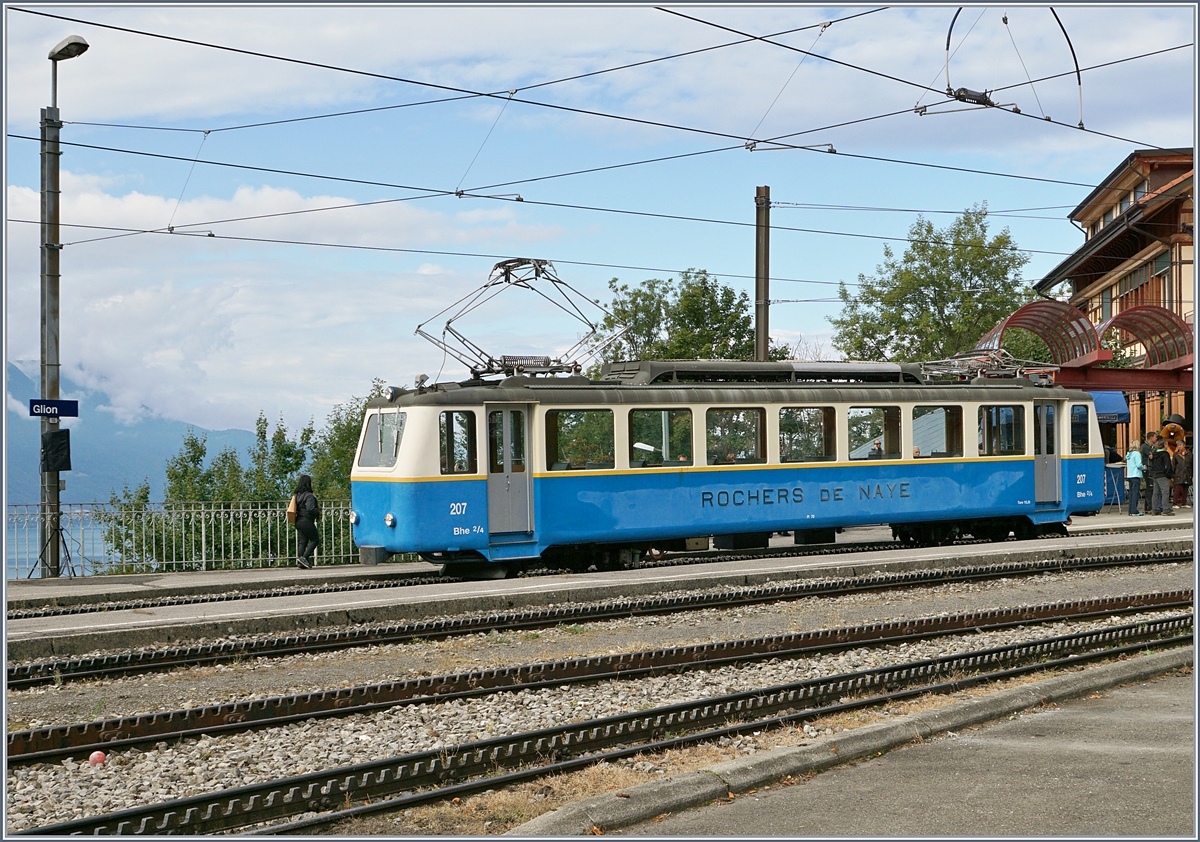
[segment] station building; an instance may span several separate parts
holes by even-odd
[[[1193,206],[1193,150],[1180,148],[1133,151],[1067,216],[1084,234],[1085,242],[1034,286],[1045,295],[1066,281],[1069,291],[1069,304],[1086,314],[1091,323],[1098,327],[1129,308],[1141,305],[1160,305],[1181,317],[1194,332]],[[1130,420],[1117,426],[1117,441],[1123,444],[1160,429],[1168,415],[1184,415],[1187,430],[1193,430],[1192,391],[1144,391],[1126,393]],[[1147,350],[1132,336],[1118,329],[1105,338],[1114,350],[1132,357],[1134,364],[1140,366]]]

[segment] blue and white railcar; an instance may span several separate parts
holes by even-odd
[[[838,528],[887,523],[899,538],[940,544],[960,534],[999,540],[1061,530],[1072,514],[1097,513],[1103,506],[1103,449],[1090,394],[1023,380],[979,378],[969,383],[927,383],[916,367],[891,364],[688,362],[610,363],[595,382],[583,377],[513,377],[393,391],[369,405],[352,474],[354,536],[366,561],[408,551],[447,565],[448,572],[501,575],[539,557],[578,568],[614,566],[650,548],[678,548],[764,546],[771,533],[795,532],[797,544],[829,541]]]

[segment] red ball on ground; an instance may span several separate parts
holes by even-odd
[[[89,757],[89,764],[93,766],[102,765],[106,762],[106,755],[101,751],[94,751]]]

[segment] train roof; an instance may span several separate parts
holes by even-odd
[[[677,404],[702,403],[716,404],[845,401],[990,401],[1011,396],[1019,400],[1050,399],[1091,399],[1087,393],[1019,378],[976,378],[969,382],[926,382],[915,364],[850,362],[837,363],[670,360],[606,363],[596,381],[583,376],[531,376],[524,373],[496,380],[475,379],[454,383],[439,383],[412,389],[390,387],[387,396],[371,400],[368,407],[427,405],[476,405],[486,402],[592,405]]]
[[[617,382],[639,385],[662,383],[805,383],[851,382],[858,383],[925,383],[919,364],[864,362],[746,361],[712,360],[650,360],[606,363],[601,369],[599,382]]]

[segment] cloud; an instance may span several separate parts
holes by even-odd
[[[484,279],[460,277],[454,270],[428,263],[404,269],[397,262],[416,263],[407,255],[360,258],[355,252],[330,257],[315,248],[249,245],[216,239],[150,234],[69,246],[63,252],[61,338],[64,370],[77,383],[109,395],[109,410],[126,423],[149,413],[215,428],[250,426],[259,410],[286,413],[296,426],[314,415],[319,421],[333,404],[325,395],[350,396],[376,376],[395,378],[391,362],[399,353],[435,355],[408,334],[414,324],[442,308],[449,291],[461,296]],[[283,216],[238,225],[239,234],[264,239],[393,245],[397,247],[463,244],[492,239],[500,232],[514,239],[553,237],[549,230],[520,224],[506,208],[455,219],[425,208],[401,203],[347,211]],[[194,222],[208,222],[207,229],[224,231],[218,220],[352,203],[345,196],[309,195],[272,187],[240,187],[228,199],[206,196],[184,201],[176,211],[174,199],[132,191],[117,196],[98,188],[110,182],[63,172],[63,220],[73,224],[139,228],[162,227],[174,211],[178,232]],[[9,298],[7,352],[10,357],[38,357],[37,225],[9,224]],[[39,195],[29,188],[10,185],[7,196],[12,219],[37,219]],[[101,236],[106,232],[64,227],[65,239]]]
[[[175,43],[9,11],[5,82],[9,132],[33,135],[48,93],[47,49],[75,31],[93,44],[88,53],[59,67],[59,96],[69,140],[179,156],[178,162],[64,146],[62,354],[73,380],[109,395],[111,411],[126,421],[148,412],[213,428],[251,426],[260,409],[297,427],[380,378],[399,384],[442,367],[442,352],[411,334],[414,326],[483,283],[494,260],[519,254],[552,257],[589,296],[607,299],[604,281],[616,273],[628,280],[664,272],[582,266],[586,262],[752,273],[752,248],[745,230],[538,206],[536,200],[723,218],[749,218],[750,184],[774,184],[776,198],[844,204],[961,207],[1002,194],[1009,206],[1071,204],[1082,196],[1021,183],[1006,195],[994,183],[850,158],[848,152],[1094,182],[1128,154],[1133,144],[1079,132],[1079,95],[1067,42],[1047,8],[964,9],[955,27],[950,83],[979,90],[1020,85],[996,95],[1031,117],[990,110],[918,115],[913,107],[945,99],[945,39],[952,7],[899,7],[776,39],[831,61],[758,41],[714,49],[741,36],[643,6],[85,6],[57,9],[70,16],[458,88],[519,93],[511,103],[480,99],[208,135],[105,129],[86,122],[210,128],[458,96],[450,91]],[[1088,128],[1162,146],[1191,144],[1194,131],[1192,49],[1085,73],[1082,116]],[[1058,9],[1082,66],[1185,43],[1195,28],[1190,7],[1112,5]],[[732,145],[751,135],[835,145],[841,155],[746,150],[494,189],[496,198],[413,197],[413,191],[189,164],[200,148],[205,159],[444,190],[541,176]],[[467,327],[471,338],[494,353],[555,353],[575,341],[579,327],[540,303],[505,298]],[[13,359],[39,356],[38,225],[8,222],[6,354]],[[872,271],[881,251],[860,241],[800,238],[779,233],[772,265],[785,276],[835,279]],[[683,11],[752,34],[778,32],[865,10],[793,6],[706,5]],[[12,140],[7,195],[9,220],[38,220],[36,143]],[[825,305],[777,311],[778,337],[823,337]],[[1069,225],[1047,222],[1028,228],[1032,246],[1065,252],[1079,243]],[[845,222],[827,215],[812,227],[903,235],[910,220]],[[113,234],[72,225],[176,230],[82,243]],[[637,67],[537,88],[533,84],[639,62]],[[340,244],[337,249],[275,243],[270,240]],[[636,122],[651,121],[713,132],[688,132]],[[336,211],[323,207],[404,198]],[[442,375],[466,373],[451,358]],[[1026,79],[1066,74],[1031,86]]]

